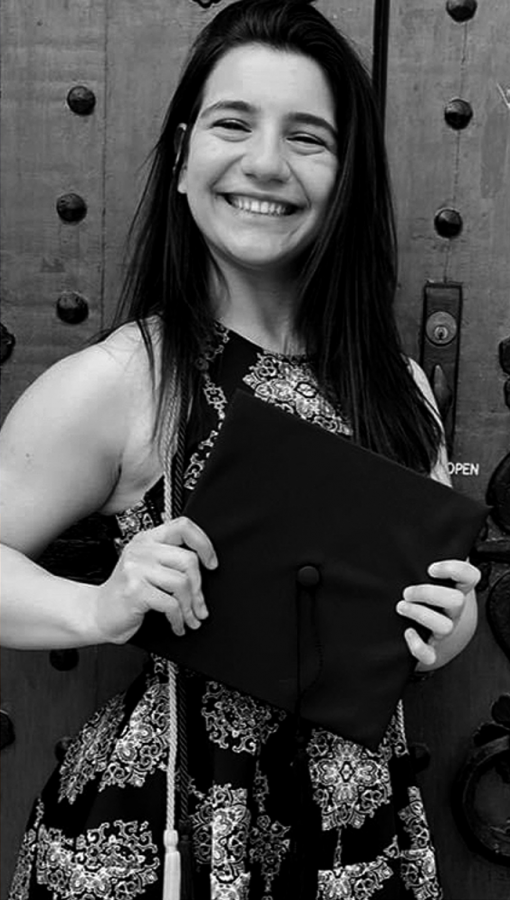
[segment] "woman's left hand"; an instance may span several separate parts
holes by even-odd
[[[481,576],[479,570],[468,562],[459,560],[446,560],[430,564],[427,572],[431,577],[451,581],[453,585],[448,587],[434,583],[409,586],[403,591],[403,598],[396,607],[398,613],[414,621],[430,630],[431,635],[426,642],[413,627],[407,628],[404,636],[410,651],[424,669],[434,668],[447,662],[461,651],[473,634],[476,624],[476,603],[473,591]]]

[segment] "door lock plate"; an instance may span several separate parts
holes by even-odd
[[[421,351],[421,364],[432,386],[443,422],[448,449],[451,453],[454,433],[457,379],[462,299],[462,284],[451,282],[428,282],[424,289],[423,321]]]

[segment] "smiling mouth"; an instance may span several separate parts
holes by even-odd
[[[292,204],[274,201],[264,200],[260,200],[253,197],[231,194],[223,194],[224,199],[234,208],[245,212],[274,217],[281,217],[290,215],[297,211],[298,207]]]

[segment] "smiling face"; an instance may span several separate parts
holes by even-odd
[[[319,65],[309,58],[297,53],[277,50],[264,45],[248,44],[229,51],[220,59],[207,81],[199,114],[190,135],[187,157],[180,174],[178,190],[186,195],[192,215],[213,256],[220,266],[291,273],[298,259],[314,240],[328,206],[337,171],[334,102],[328,83]]]

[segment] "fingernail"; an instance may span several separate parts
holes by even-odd
[[[204,619],[208,617],[209,613],[207,609],[204,607],[197,611],[197,613],[200,619]]]
[[[217,557],[214,557],[209,560],[207,565],[209,569],[213,569],[217,568],[218,564],[218,562]]]
[[[399,601],[396,606],[396,610],[399,614],[403,614],[406,612],[407,608],[405,601]]]

